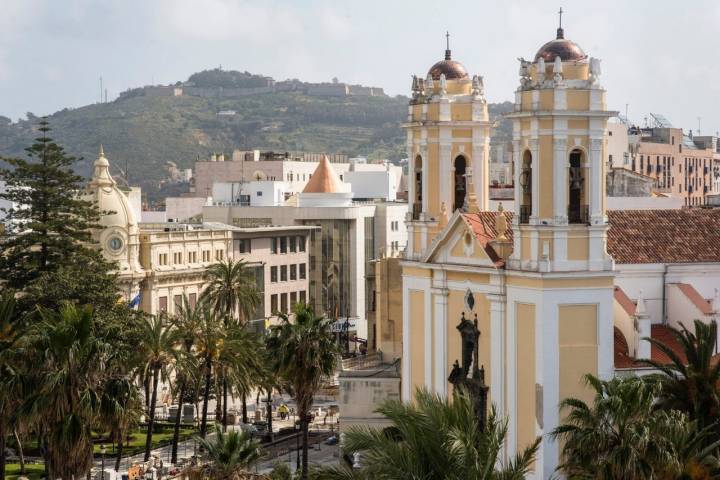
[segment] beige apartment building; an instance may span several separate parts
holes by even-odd
[[[296,303],[309,303],[309,246],[311,233],[320,228],[311,226],[294,225],[292,226],[264,226],[243,228],[239,227],[232,227],[233,244],[232,253],[234,258],[245,261],[255,270],[256,282],[261,294],[261,301],[253,320],[275,320],[278,313],[290,314]]]
[[[684,206],[698,206],[707,204],[707,196],[716,193],[713,172],[718,170],[717,149],[717,137],[692,137],[692,133],[686,136],[680,128],[665,127],[661,128],[642,128],[632,127],[628,135],[630,159],[626,167],[633,171],[653,178],[656,182],[656,190],[660,193],[664,193],[683,198]]]

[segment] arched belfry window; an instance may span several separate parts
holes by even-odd
[[[415,220],[419,219],[420,214],[422,210],[423,175],[422,166],[422,157],[418,154],[414,160],[413,171],[415,186],[414,196],[412,208],[413,218]]]
[[[575,149],[571,151],[569,159],[569,173],[568,180],[569,184],[568,197],[568,222],[574,224],[589,223],[588,212],[588,206],[586,203],[586,198],[585,177],[583,165],[584,161],[584,154],[580,149]]]
[[[454,162],[454,201],[453,210],[462,209],[464,205],[467,190],[466,175],[466,159],[462,156],[457,156]]]
[[[529,219],[532,212],[532,155],[530,151],[526,150],[523,155],[522,164],[520,171],[519,181],[521,192],[521,202],[519,210],[519,223],[525,224],[529,223]]]

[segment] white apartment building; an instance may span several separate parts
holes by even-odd
[[[249,206],[238,204],[216,204],[203,207],[203,217],[205,221],[220,222],[239,227],[254,227],[276,225],[299,225],[319,227],[310,232],[309,271],[309,300],[318,313],[323,313],[335,318],[350,318],[355,327],[356,336],[365,340],[368,334],[367,315],[368,308],[373,308],[372,299],[374,272],[370,262],[381,254],[386,255],[403,250],[407,242],[407,232],[403,225],[408,204],[377,202],[353,202],[349,184],[342,182],[326,159],[318,167],[302,193],[293,197],[282,205],[253,206],[252,199]]]

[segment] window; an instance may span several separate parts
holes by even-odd
[[[276,283],[278,280],[278,271],[277,266],[271,266],[270,271],[271,283]]]
[[[282,293],[281,296],[281,312],[286,313],[288,312],[288,297],[287,293]]]
[[[195,293],[191,293],[188,297],[188,302],[190,307],[193,308],[196,306],[197,302],[197,294]]]
[[[299,237],[298,238],[298,251],[301,252],[306,252],[305,237],[301,236]]]
[[[278,295],[276,294],[272,294],[271,297],[271,313],[274,314],[278,312]]]
[[[188,263],[194,264],[197,263],[197,252],[195,251],[193,251],[188,253]]]
[[[167,305],[168,300],[167,296],[162,296],[160,297],[159,298],[159,309],[158,307],[159,312],[167,312],[168,303]]]
[[[302,303],[306,303],[306,292],[304,291],[300,291],[299,294],[299,302]]]
[[[297,265],[293,264],[291,265],[290,266],[290,280],[292,281],[297,280]]]
[[[287,237],[280,237],[280,253],[284,254],[287,253]]]
[[[287,281],[287,265],[282,265],[280,268],[280,281]]]
[[[304,263],[300,264],[299,265],[299,278],[302,280],[306,279],[306,264]]]
[[[465,200],[466,190],[466,161],[464,157],[458,156],[454,162],[454,202],[453,211],[463,208]]]
[[[257,191],[256,194],[257,197],[261,197],[263,193],[262,191]]]
[[[611,153],[609,156],[609,162],[612,166],[613,159],[613,155]]]
[[[182,295],[174,295],[173,299],[174,309],[174,313],[179,313],[182,307]]]
[[[211,251],[209,250],[204,250],[203,253],[203,262],[210,262],[211,260]]]
[[[181,264],[182,262],[182,252],[174,252],[173,255],[173,264]]]
[[[223,260],[224,252],[222,249],[217,249],[215,253],[215,260],[217,261],[221,261]]]
[[[291,292],[290,295],[290,308],[293,309],[297,303],[297,292]]]
[[[158,264],[163,266],[168,264],[168,254],[166,253],[160,253],[158,256]]]
[[[238,249],[239,253],[251,253],[251,239],[242,239],[238,241]]]
[[[290,242],[290,252],[295,253],[297,250],[297,237],[294,236],[289,238]]]
[[[277,247],[278,247],[277,243],[277,238],[273,238],[275,237],[271,238],[271,253],[276,254],[277,254]]]

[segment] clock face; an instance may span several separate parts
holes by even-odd
[[[109,249],[109,250],[115,253],[119,252],[122,250],[124,242],[123,241],[119,236],[113,236],[107,241],[107,245]]]

